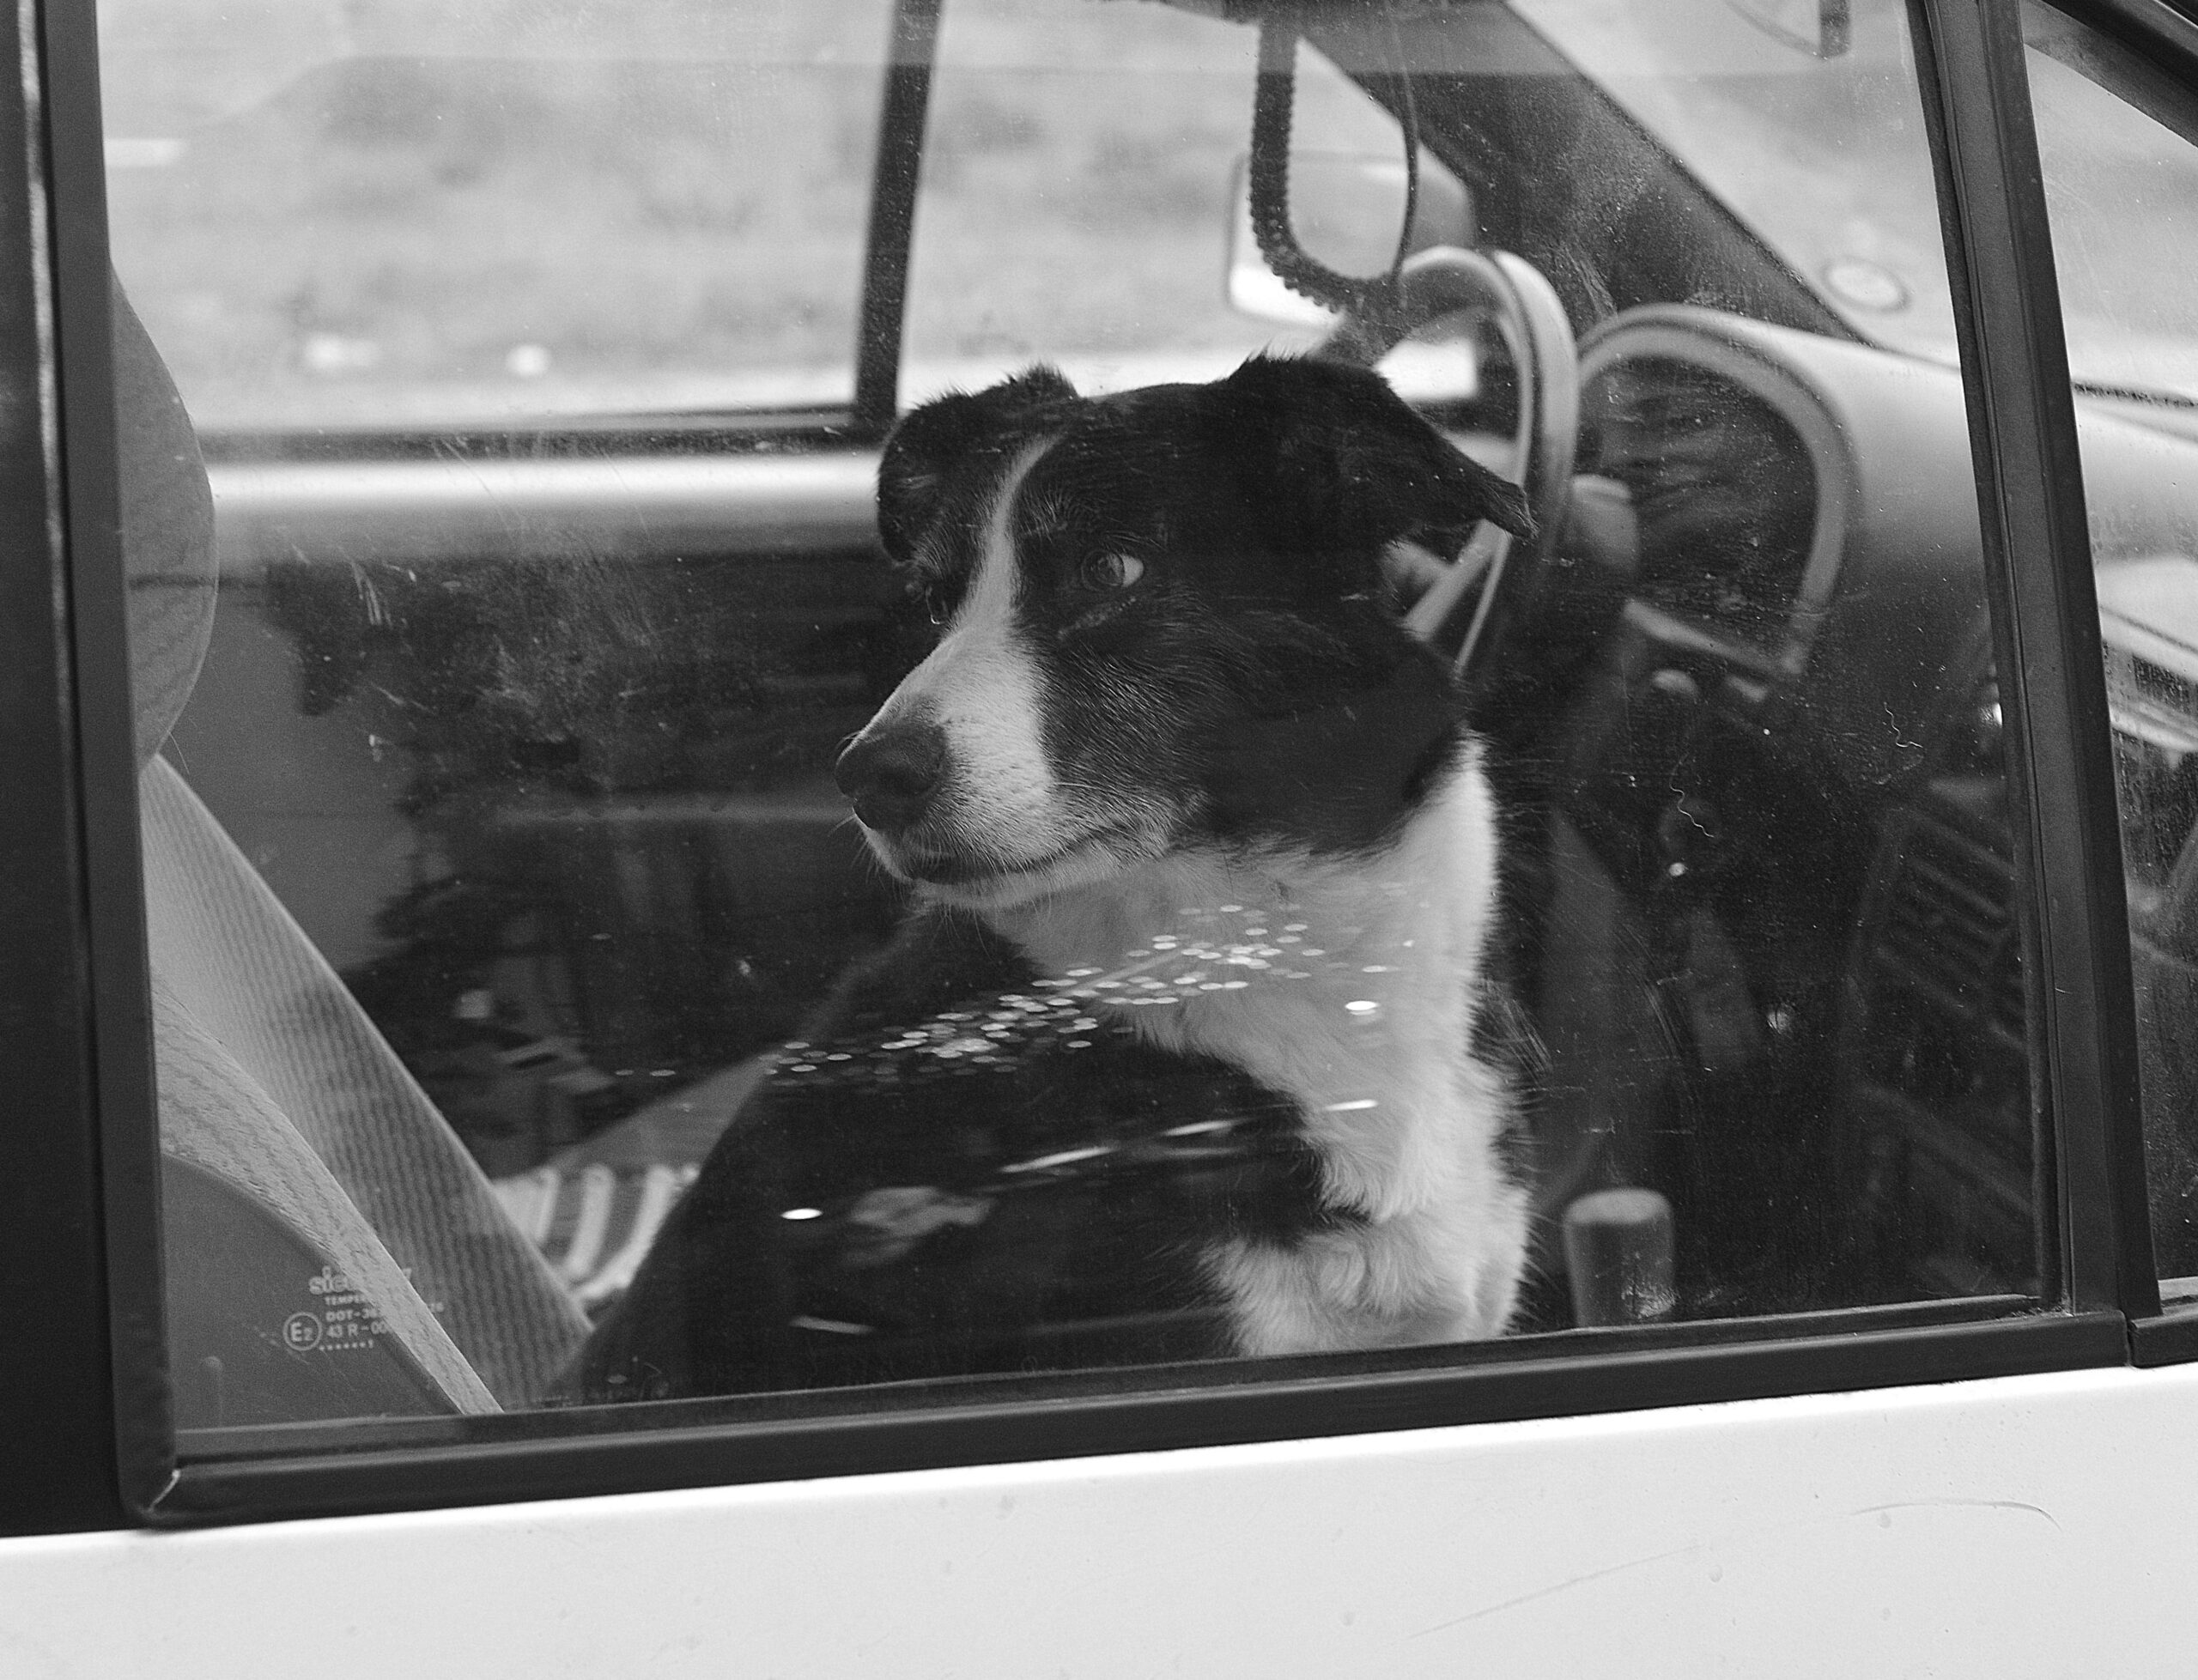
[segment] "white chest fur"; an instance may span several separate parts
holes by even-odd
[[[1497,900],[1497,816],[1478,761],[1468,757],[1380,853],[1339,861],[1273,851],[1255,855],[1180,852],[1096,884],[990,914],[993,921],[1049,973],[1093,986],[1154,1043],[1224,1058],[1299,1104],[1331,1207],[1357,1216],[1287,1249],[1234,1242],[1207,1257],[1216,1279],[1231,1299],[1244,1352],[1277,1353],[1472,1338],[1499,1333],[1511,1309],[1525,1246],[1526,1196],[1502,1171],[1497,1145],[1512,1098],[1500,1075],[1470,1053]]]

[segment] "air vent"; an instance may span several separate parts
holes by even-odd
[[[1879,955],[1904,978],[1966,1020],[1982,1020],[2018,1045],[2023,1041],[2025,1014],[2019,937],[2012,909],[2012,867],[1995,852],[1934,823],[1919,820],[1907,831],[1889,898]]]

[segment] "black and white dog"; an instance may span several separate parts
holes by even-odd
[[[1257,358],[1224,379],[1085,399],[1048,368],[914,410],[889,440],[878,487],[883,546],[922,591],[942,634],[840,759],[838,775],[878,859],[916,889],[917,907],[893,946],[857,973],[734,1122],[577,1373],[577,1395],[602,1400],[1185,1356],[1363,1349],[1497,1335],[1513,1313],[1527,1246],[1528,1192],[1514,1162],[1520,1095],[1491,957],[1502,948],[1501,820],[1485,759],[1445,661],[1400,626],[1384,556],[1407,538],[1455,543],[1481,519],[1523,534],[1531,523],[1521,493],[1458,452],[1371,373],[1332,362]]]

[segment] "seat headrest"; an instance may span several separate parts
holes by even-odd
[[[122,547],[127,584],[137,755],[140,769],[157,753],[187,701],[204,657],[212,630],[216,585],[213,502],[198,445],[176,385],[118,282],[112,288]]]

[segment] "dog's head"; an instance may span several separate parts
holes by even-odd
[[[975,395],[950,395],[911,412],[889,439],[879,474],[879,525],[885,549],[927,600],[941,637],[841,756],[837,774],[881,859],[934,896],[973,907],[1012,906],[1198,843],[1282,843],[1318,852],[1372,845],[1397,822],[1454,747],[1460,710],[1446,666],[1399,625],[1383,584],[1383,551],[1406,537],[1454,543],[1484,518],[1522,535],[1532,524],[1521,493],[1460,453],[1369,372],[1331,362],[1256,358],[1222,380],[1082,399],[1059,373],[1041,367]]]

